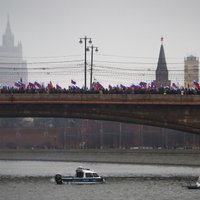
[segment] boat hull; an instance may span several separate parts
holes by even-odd
[[[55,182],[58,184],[101,184],[105,182],[105,179],[102,177],[85,178],[69,177],[62,177],[61,175],[57,174],[55,177]]]
[[[106,181],[102,178],[62,178],[62,183],[65,184],[101,184],[105,182]]]
[[[190,185],[192,186],[187,186],[189,190],[190,189],[200,189],[200,186],[192,185],[194,186]]]

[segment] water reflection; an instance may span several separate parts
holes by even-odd
[[[82,166],[87,168],[94,169],[98,173],[106,177],[194,177],[200,175],[200,167],[196,167],[174,166],[150,165],[144,165],[122,164],[118,164],[96,163],[91,163],[69,162],[64,162],[42,161],[4,161],[0,160],[0,176],[36,176],[34,177],[41,176],[53,176],[58,173],[65,175],[74,175],[75,170],[78,166]]]

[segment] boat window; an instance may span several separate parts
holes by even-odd
[[[95,177],[99,177],[100,176],[96,173],[93,173],[94,178]]]
[[[86,177],[93,177],[93,174],[91,173],[86,173]]]
[[[78,171],[77,170],[76,175],[78,178],[83,178],[83,175],[84,173],[80,171]]]

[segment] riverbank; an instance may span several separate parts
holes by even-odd
[[[85,149],[83,150],[0,150],[0,160],[18,160],[53,161],[57,161],[80,162],[102,162],[107,163],[140,164],[146,164],[167,165],[171,165],[194,166],[200,166],[200,150],[103,150]]]

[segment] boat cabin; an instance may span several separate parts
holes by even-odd
[[[100,176],[92,170],[81,167],[78,167],[76,170],[76,175],[74,175],[78,178],[94,178],[95,177],[96,178]]]

